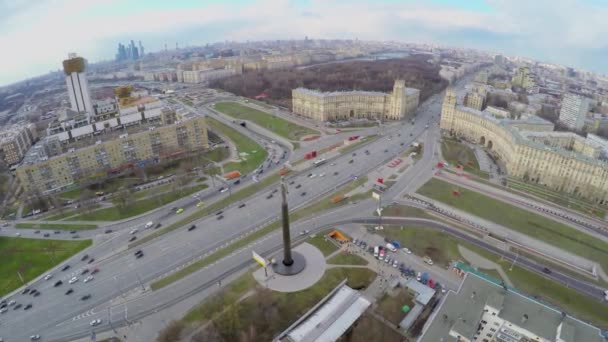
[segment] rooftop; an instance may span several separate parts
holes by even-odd
[[[471,273],[467,273],[457,292],[450,291],[439,308],[430,319],[432,320],[418,341],[423,342],[449,341],[454,339],[448,337],[451,329],[471,340],[477,331],[485,305],[491,306],[499,310],[499,317],[534,334],[551,341],[556,341],[560,323],[563,323],[560,337],[563,342],[575,342],[579,341],[592,342],[604,342],[600,329],[567,315],[563,315],[560,311],[519,293],[505,288]]]

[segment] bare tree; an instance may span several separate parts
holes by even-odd
[[[133,192],[128,189],[121,189],[114,194],[113,197],[116,201],[116,204],[119,210],[123,210],[127,208],[131,203],[133,199]]]
[[[181,337],[181,333],[184,327],[184,323],[180,321],[171,321],[166,328],[162,330],[157,338],[157,342],[172,342],[179,341]]]
[[[85,213],[90,213],[93,209],[95,206],[95,200],[94,202],[95,195],[92,190],[91,190],[87,188],[80,192],[80,194],[79,198],[82,208]]]

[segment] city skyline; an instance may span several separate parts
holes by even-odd
[[[169,46],[201,45],[226,40],[248,41],[282,39],[301,39],[305,36],[315,39],[397,40],[418,43],[431,43],[493,51],[509,55],[516,55],[603,73],[608,71],[602,60],[608,47],[602,39],[608,28],[602,21],[608,12],[608,6],[596,0],[574,1],[570,0],[525,2],[519,1],[487,0],[464,1],[448,0],[435,0],[428,3],[414,0],[402,1],[385,0],[372,6],[366,1],[347,2],[335,1],[242,0],[225,3],[213,0],[205,1],[183,1],[176,4],[157,1],[88,1],[84,4],[69,0],[52,0],[30,3],[0,2],[0,46],[11,46],[19,48],[6,49],[3,57],[7,66],[0,74],[0,84],[5,85],[61,68],[58,61],[69,52],[76,51],[93,62],[113,59],[119,42],[135,39],[143,41],[147,51],[157,51]],[[354,28],[352,21],[359,23]],[[176,20],[164,20],[168,17]]]

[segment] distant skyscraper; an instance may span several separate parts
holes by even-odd
[[[587,98],[572,94],[566,94],[563,99],[559,117],[559,121],[569,128],[577,130],[581,130],[584,125],[585,119],[588,109],[589,102]]]
[[[72,110],[79,112],[93,113],[93,111],[88,84],[85,73],[86,65],[86,59],[79,57],[74,53],[70,53],[68,59],[63,61],[63,68],[65,75],[66,84]]]
[[[116,60],[118,61],[133,60],[137,60],[141,57],[143,57],[144,48],[140,41],[138,42],[139,48],[137,48],[133,40],[131,40],[129,44],[126,46],[120,43],[118,45],[118,51],[116,55]]]
[[[140,57],[144,57],[145,56],[144,49],[143,45],[142,44],[140,40],[138,44],[139,46],[139,55]]]

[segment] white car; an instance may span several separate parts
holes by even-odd
[[[325,175],[325,173],[322,173],[318,176],[320,177],[324,177]]]
[[[130,235],[132,235],[138,232],[138,229],[134,229],[130,231]]]
[[[46,281],[52,278],[54,276],[51,274],[47,274],[44,278],[45,282]]]
[[[19,233],[14,234],[18,237],[19,237],[22,235]]]
[[[220,193],[224,193],[229,190],[228,189],[228,188],[222,188],[220,191]]]
[[[411,250],[407,249],[409,248],[403,247],[402,249],[405,253],[410,254],[412,253]]]
[[[316,174],[312,174],[309,178],[311,178],[311,179],[316,177],[317,175]]]
[[[69,280],[69,284],[72,284],[78,281],[78,278],[77,277],[73,277]]]
[[[7,304],[9,305],[7,306],[11,306],[17,303],[16,302],[15,300],[14,300],[10,300]]]
[[[84,279],[84,283],[88,283],[90,281],[94,279],[94,278],[93,276],[89,276]]]
[[[0,314],[5,312],[9,309],[5,307],[5,308],[0,309]]]
[[[399,264],[397,260],[396,259],[393,261],[393,265],[391,265],[395,268],[397,268]]]
[[[90,326],[96,326],[100,324],[101,324],[102,320],[101,322],[101,319],[95,319],[90,322]]]

